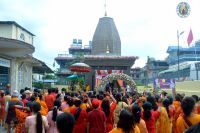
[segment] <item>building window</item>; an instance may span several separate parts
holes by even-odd
[[[20,35],[20,40],[26,41],[25,40],[25,36],[22,32]]]
[[[19,68],[18,73],[18,82],[21,83],[23,82],[23,72],[22,68],[23,67]]]

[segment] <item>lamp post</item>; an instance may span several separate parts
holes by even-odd
[[[179,46],[179,39],[180,35],[181,35],[185,32],[183,30],[180,34],[179,31],[177,29],[177,38],[178,44],[177,55],[178,61],[177,59],[178,63],[178,82],[180,78],[179,69],[180,71],[180,66],[179,63],[180,65],[179,60],[179,55],[180,51]]]

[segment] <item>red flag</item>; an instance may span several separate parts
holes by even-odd
[[[191,28],[187,39],[188,46],[189,46],[193,39],[193,34]]]

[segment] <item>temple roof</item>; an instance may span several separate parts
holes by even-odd
[[[93,36],[92,45],[92,54],[94,55],[105,54],[108,50],[109,48],[109,53],[110,53],[114,55],[121,55],[121,42],[119,34],[117,29],[113,20],[113,18],[107,17],[106,16],[101,18],[100,18],[96,28],[95,32]]]

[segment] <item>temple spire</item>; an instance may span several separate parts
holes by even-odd
[[[105,11],[105,16],[107,16],[106,4],[106,0],[105,1],[105,5],[104,3]]]

